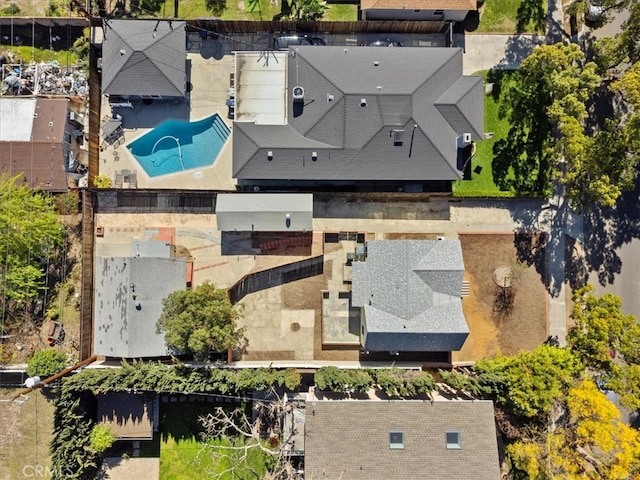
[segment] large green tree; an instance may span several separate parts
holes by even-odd
[[[517,74],[509,77],[502,86],[500,114],[508,118],[511,126],[506,138],[499,139],[494,146],[494,160],[492,166],[494,181],[501,189],[548,196],[551,189],[551,177],[557,157],[574,152],[584,141],[583,124],[587,114],[585,103],[600,82],[600,78],[596,73],[596,64],[586,61],[583,53],[576,44],[542,45],[523,61]],[[565,159],[566,163],[572,161],[571,157]]]
[[[20,176],[12,177],[0,175],[0,293],[4,299],[3,306],[10,309],[13,302],[21,305],[33,299],[44,286],[44,276],[43,265],[61,243],[63,236],[63,228],[50,195],[43,192],[30,190],[26,185],[19,183]]]
[[[197,360],[206,360],[212,352],[223,352],[230,348],[236,347],[243,335],[243,330],[238,328],[236,324],[240,314],[239,307],[232,305],[228,298],[226,290],[215,288],[211,283],[204,283],[196,288],[179,291],[170,294],[163,302],[163,312],[157,322],[157,333],[164,333],[166,344],[180,354],[192,354]]]
[[[482,360],[476,363],[474,370],[487,393],[494,398],[497,404],[513,414],[527,418],[539,417],[547,413],[555,401],[564,394],[576,377],[583,369],[576,357],[568,350],[546,345],[542,345],[531,351],[524,351],[515,356],[499,356],[490,360]]]
[[[555,428],[543,429],[540,434],[520,439],[506,447],[506,452],[512,463],[514,478],[528,478],[532,480],[579,479],[628,479],[637,478],[640,473],[640,436],[637,431],[622,422],[619,411],[598,389],[592,381],[586,380],[570,389],[565,401],[569,415],[560,420],[560,425]]]
[[[568,346],[574,353],[599,379],[601,386],[619,394],[621,404],[633,409],[640,408],[640,327],[635,316],[621,313],[622,299],[614,294],[606,294],[599,297],[594,294],[592,285],[588,285],[574,292],[573,298],[574,304],[572,315],[574,325],[569,331],[567,337]]]
[[[574,304],[571,317],[575,324],[567,333],[567,342],[570,348],[586,367],[601,372],[611,372],[615,363],[615,357],[622,355],[627,362],[633,364],[640,362],[640,328],[634,315],[624,315],[621,311],[622,301],[620,297],[612,294],[606,294],[599,297],[595,295],[593,286],[588,285],[574,292],[573,299]]]

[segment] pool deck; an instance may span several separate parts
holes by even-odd
[[[232,121],[228,119],[226,102],[228,95],[230,73],[234,71],[234,55],[226,55],[219,60],[210,57],[205,59],[200,53],[188,53],[187,58],[188,80],[193,87],[185,101],[156,100],[150,105],[144,105],[141,101],[132,102],[133,108],[119,107],[111,109],[107,97],[103,96],[101,109],[102,117],[112,114],[121,116],[125,141],[117,149],[110,145],[100,152],[100,173],[111,178],[114,186],[116,175],[124,170],[137,171],[137,188],[162,189],[199,189],[235,191],[235,182],[232,177],[232,132],[222,148],[214,165],[150,178],[129,151],[127,145],[169,118],[192,121],[197,121],[217,113],[232,131]]]

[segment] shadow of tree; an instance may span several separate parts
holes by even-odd
[[[226,8],[226,0],[205,0],[205,4],[208,10],[215,16],[220,16]]]
[[[530,23],[537,32],[545,31],[546,22],[545,1],[543,0],[522,0],[516,14],[517,24],[516,28],[518,32],[524,32]]]
[[[543,43],[544,43],[544,38],[536,35],[511,35],[505,46],[505,55],[496,67],[506,69],[517,69],[525,58],[530,55],[535,48]]]

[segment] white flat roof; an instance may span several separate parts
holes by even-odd
[[[216,202],[216,216],[218,231],[313,231],[313,194],[266,194],[244,193],[232,193],[230,194],[218,194]]]
[[[36,98],[10,98],[4,97],[0,99],[0,141],[31,141],[33,123],[36,106]]]
[[[235,52],[235,120],[241,122],[252,122],[265,125],[283,125],[287,123],[286,114],[286,95],[287,81],[286,68],[288,57],[288,52]]]

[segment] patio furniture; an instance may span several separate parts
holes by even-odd
[[[132,188],[137,188],[137,171],[133,170],[132,170],[129,175],[129,187]]]
[[[107,139],[117,133],[120,128],[121,130],[122,123],[120,119],[111,118],[107,122],[103,124],[102,129],[103,138]]]

